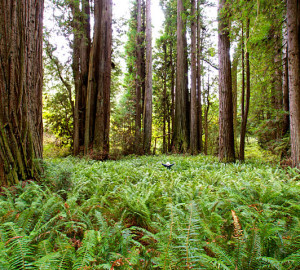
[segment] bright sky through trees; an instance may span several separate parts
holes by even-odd
[[[163,21],[164,21],[164,15],[162,10],[159,4],[159,0],[153,0],[151,1],[152,7],[152,19],[153,31],[153,35],[154,41],[159,35],[159,30],[161,29]],[[113,0],[113,13],[114,19],[116,19],[124,17],[125,19],[129,19],[130,15],[130,9],[132,5],[131,0]]]

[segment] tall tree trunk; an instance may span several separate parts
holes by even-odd
[[[110,98],[111,76],[111,60],[112,38],[112,4],[111,0],[95,0],[95,15],[94,36],[93,45],[90,54],[88,89],[86,110],[85,151],[86,155],[89,145],[92,146],[93,157],[97,159],[107,159],[109,152],[110,111]]]
[[[94,33],[94,41],[96,44],[97,51],[94,57],[99,60],[96,64],[95,83],[96,81],[97,95],[95,123],[94,135],[93,150],[102,159],[108,158],[109,150],[110,113],[110,99],[111,77],[111,61],[112,39],[112,0],[97,0],[95,3],[95,8],[98,20],[98,24],[96,24],[96,14],[95,17],[95,25],[99,26],[98,31]],[[97,10],[102,12],[98,14]]]
[[[79,2],[72,1],[70,4],[72,12],[73,20],[73,26],[72,24],[74,37],[73,46],[73,51],[72,58],[73,62],[72,64],[73,76],[75,84],[75,107],[73,111],[74,122],[73,141],[73,151],[74,155],[79,155],[79,145],[80,147],[79,140],[79,100],[78,98],[81,85],[80,76],[80,44],[81,40],[80,33],[81,28],[80,19],[80,13]]]
[[[4,186],[17,184],[19,180],[38,179],[42,170],[39,160],[42,156],[43,149],[42,100],[43,69],[42,64],[42,44],[43,16],[44,0],[30,1],[18,0],[20,1],[1,1],[0,8],[0,186]]]
[[[170,42],[170,56],[171,74],[171,115],[172,129],[172,133],[174,133],[175,125],[175,64],[173,58],[173,44],[174,43]],[[170,145],[169,152],[171,152],[172,148],[172,142]]]
[[[247,47],[247,43],[249,39],[249,35],[250,19],[247,19],[246,40],[247,38],[246,47],[246,81],[247,79],[246,86],[247,89],[246,94],[246,101],[245,110],[244,107],[244,91],[243,89],[242,109],[242,121],[241,126],[240,143],[240,147],[239,158],[240,162],[245,160],[245,138],[247,127],[248,114],[249,110],[250,100],[250,69],[249,52]]]
[[[177,0],[177,61],[176,84],[175,107],[175,123],[173,133],[173,147],[175,151],[180,152],[186,152],[189,146],[188,123],[188,119],[187,115],[188,109],[188,100],[187,85],[186,62],[186,34],[185,25],[183,21],[184,8],[182,0]]]
[[[219,11],[218,9],[219,17],[218,49],[219,59],[219,160],[222,162],[234,162],[235,160],[234,138],[233,125],[233,116],[232,93],[232,83],[231,72],[230,53],[229,55],[230,48],[229,29],[228,31],[229,21],[225,11],[224,13],[223,7],[225,10],[227,6],[225,6],[226,0],[219,0]]]
[[[164,59],[164,63],[163,82],[163,153],[167,153],[166,132],[166,123],[168,118],[167,111],[167,49],[166,42],[165,40],[163,45]]]
[[[300,31],[299,26],[300,28],[300,5],[299,0],[287,0],[287,12],[288,34],[288,58],[289,66],[288,64],[289,78],[289,91],[290,113],[290,123],[291,145],[291,157],[293,162],[293,166],[300,168],[300,75],[299,77],[300,71]]]
[[[198,126],[197,103],[197,88],[196,90],[197,84],[197,66],[196,64],[197,60],[196,31],[197,31],[196,20],[196,4],[195,0],[191,0],[191,14],[192,18],[191,25],[191,97],[190,124],[190,151],[193,155],[198,153]]]
[[[76,98],[78,114],[78,127],[79,131],[78,132],[79,145],[81,148],[84,144],[85,128],[86,108],[87,90],[88,84],[89,62],[91,45],[90,30],[90,9],[89,0],[81,0],[82,5],[81,20],[81,26],[82,30],[80,31],[81,35],[80,48],[80,86],[78,94],[75,98]]]
[[[144,147],[144,154],[150,154],[151,145],[152,127],[152,37],[151,14],[151,0],[146,0],[146,85],[145,92],[144,115],[144,139],[143,143]]]
[[[145,0],[142,0],[142,30],[143,36],[142,34],[141,44],[143,44],[142,48],[141,46],[142,58],[142,80],[141,78],[142,86],[142,116],[143,118],[145,101],[146,77],[146,62],[145,49],[146,39],[145,35],[146,31],[146,7]]]
[[[244,29],[244,25],[242,21],[242,27],[241,48],[242,66],[242,80],[241,99],[241,123],[240,140],[239,151],[238,155],[240,160],[241,158],[241,151],[240,149],[244,147],[242,144],[245,144],[241,142],[241,137],[245,135],[242,134],[242,126],[244,121],[245,115],[245,46]]]
[[[198,113],[197,111],[198,119],[198,148],[199,152],[202,152],[203,145],[202,140],[203,129],[202,116],[202,100],[201,79],[201,72],[202,68],[201,63],[202,49],[203,39],[201,36],[202,30],[201,32],[202,25],[200,11],[200,0],[197,0],[197,87],[198,107],[197,106]]]
[[[136,106],[135,125],[135,153],[137,154],[141,154],[142,152],[141,145],[142,147],[141,132],[141,122],[142,110],[141,106],[142,88],[142,60],[143,62],[142,56],[143,58],[142,51],[143,47],[142,40],[142,13],[141,0],[137,0],[137,23],[136,54],[136,98],[135,103],[136,101],[135,108]]]
[[[234,132],[234,136],[235,150],[237,150],[237,95],[238,97],[237,92],[238,84],[237,80],[238,72],[238,63],[239,58],[238,51],[236,51],[233,57],[232,66],[232,82],[233,100],[233,118]]]

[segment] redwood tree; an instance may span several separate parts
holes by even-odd
[[[88,84],[86,110],[85,131],[85,153],[87,154],[89,146],[94,159],[107,159],[109,152],[110,111],[110,97],[111,75],[111,61],[112,39],[112,0],[95,0],[95,20],[93,45],[90,54]]]
[[[291,145],[291,155],[293,163],[293,166],[300,168],[300,74],[300,28],[300,0],[287,0],[287,12],[288,34],[288,61],[289,83],[289,91],[290,113],[290,123]]]
[[[186,152],[189,146],[188,117],[187,113],[188,111],[187,76],[187,51],[186,44],[187,46],[185,24],[183,19],[184,15],[184,9],[183,0],[177,0],[177,63],[176,82],[175,105],[175,118],[173,134],[173,147],[175,151],[182,152]]]
[[[1,1],[0,6],[0,186],[15,185],[19,180],[36,179],[39,177],[41,170],[40,162],[37,160],[42,158],[42,139],[43,135],[42,114],[42,87],[43,79],[42,56],[42,42],[43,16],[44,0],[31,1],[20,0],[16,1]]]
[[[77,155],[84,144],[85,116],[86,110],[86,101],[88,81],[89,63],[89,57],[91,44],[90,33],[90,5],[88,0],[80,0],[81,6],[78,1],[71,1],[71,6],[73,10],[73,31],[74,35],[73,50],[73,66],[72,64],[75,87],[75,97],[74,120],[74,155]]]
[[[144,139],[143,143],[144,147],[144,153],[146,154],[150,153],[151,144],[152,128],[152,91],[153,93],[152,86],[152,37],[151,14],[151,0],[146,0],[146,68],[145,89],[144,112]]]
[[[219,66],[219,160],[222,162],[234,162],[235,160],[234,138],[233,125],[232,81],[231,73],[230,48],[229,29],[228,31],[229,24],[228,13],[227,9],[226,0],[219,0],[218,19],[218,44]]]

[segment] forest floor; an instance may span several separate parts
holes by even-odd
[[[6,190],[0,196],[0,269],[233,269],[300,269],[300,176],[298,170],[287,168],[283,169],[274,162],[266,162],[266,154],[257,155],[256,150],[248,150],[248,157],[246,163],[220,164],[216,157],[200,155],[196,156],[169,155],[129,157],[116,161],[101,162],[70,157],[49,159],[45,161],[45,173],[41,183],[27,182]],[[175,164],[170,171],[161,165],[168,161]],[[255,153],[256,158],[248,158]]]

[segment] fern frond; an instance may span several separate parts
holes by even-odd
[[[29,237],[23,234],[21,229],[15,224],[10,222],[11,223],[6,223],[2,225],[4,229],[6,238],[7,240],[5,244],[9,260],[10,269],[35,269],[32,263],[33,249],[32,245],[31,245]]]
[[[99,231],[89,230],[91,231],[86,231],[85,234],[81,247],[77,250],[76,255],[76,259],[74,264],[73,267],[74,270],[83,269],[86,267],[91,266],[92,261],[95,261],[96,255],[95,256],[96,251],[96,247],[99,242],[101,238],[100,232]]]
[[[270,257],[261,257],[257,259],[263,261],[263,263],[269,267],[272,267],[272,269],[282,270],[283,269],[281,265],[281,262],[274,258]]]

